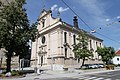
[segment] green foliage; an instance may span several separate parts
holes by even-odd
[[[11,72],[11,76],[22,76],[23,74],[23,72],[14,70],[12,71]],[[5,77],[5,73],[1,73],[0,76],[1,77]]]
[[[106,70],[114,70],[114,65],[107,65],[105,66]]]
[[[1,73],[3,74],[0,74],[0,77],[5,77],[5,74]]]
[[[20,76],[24,74],[20,71],[17,71],[13,70],[12,72],[11,70],[11,75],[14,76]]]
[[[100,48],[99,46],[96,51],[102,58],[102,61],[106,63],[106,64],[110,64],[109,63],[111,60],[115,55],[115,51],[113,47],[106,47]]]
[[[84,63],[85,58],[90,58],[88,57],[93,56],[92,52],[88,49],[88,39],[84,32],[82,31],[81,31],[77,39],[78,43],[73,45],[73,52],[75,53],[75,57],[79,59],[83,59],[83,63],[82,66]]]
[[[2,47],[6,49],[7,50],[6,55],[7,59],[8,57],[7,63],[9,63],[7,66],[7,67],[11,65],[11,63],[10,65],[11,58],[13,55],[13,53],[16,53],[16,55],[25,56],[26,53],[28,53],[29,47],[28,43],[31,38],[33,41],[33,38],[37,30],[36,27],[36,25],[32,25],[32,26],[29,25],[29,21],[27,17],[26,10],[23,6],[25,4],[25,0],[15,0],[15,2],[12,2],[8,5],[4,5],[1,11],[0,12],[0,48]]]

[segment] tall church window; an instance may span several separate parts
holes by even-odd
[[[67,32],[64,32],[64,42],[67,43]]]
[[[101,44],[100,42],[100,46],[101,48]]]
[[[42,28],[45,27],[45,19],[42,19]]]
[[[90,48],[92,48],[92,41],[90,39]]]
[[[67,59],[67,48],[65,48],[65,56]]]
[[[41,43],[42,42],[43,45],[45,42],[45,36],[43,36],[42,39]]]
[[[43,56],[41,56],[41,67],[43,63]]]
[[[73,37],[74,44],[76,44],[76,36],[74,34]]]
[[[96,42],[96,47],[98,47],[98,42]]]

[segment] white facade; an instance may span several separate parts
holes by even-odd
[[[120,56],[115,56],[112,60],[113,64],[118,65],[120,64]]]
[[[59,64],[65,66],[71,65],[75,65],[78,64],[76,58],[75,60],[74,54],[72,50],[73,50],[73,46],[72,46],[76,41],[77,43],[76,39],[80,30],[80,29],[77,28],[66,23],[62,21],[61,20],[59,16],[57,18],[53,18],[50,9],[49,11],[43,10],[39,18],[39,23],[37,28],[39,33],[38,32],[38,37],[35,42],[32,42],[32,47],[31,62],[31,66],[40,66],[52,64]],[[88,34],[89,40],[89,49],[91,49],[92,47],[94,56],[91,60],[86,60],[85,63],[89,63],[94,62],[98,63],[100,59],[100,58],[96,52],[97,46],[102,47],[103,47],[103,40],[100,39],[90,34]]]

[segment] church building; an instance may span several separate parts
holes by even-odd
[[[73,51],[73,44],[77,43],[76,37],[77,38],[78,36],[79,31],[80,31],[83,29],[79,29],[78,24],[78,20],[76,16],[73,19],[73,25],[71,25],[65,22],[64,23],[60,17],[60,13],[58,11],[58,17],[56,18],[52,17],[52,11],[50,10],[46,11],[48,10],[43,9],[38,19],[38,27],[37,25],[38,32],[37,37],[35,41],[36,42],[32,42],[31,61],[31,65],[32,67],[36,66],[38,67],[50,65],[52,64],[61,65],[64,67],[74,66],[79,65],[79,68],[82,62],[78,63],[77,59],[76,59],[74,54]],[[101,47],[103,47],[103,40],[99,38],[96,37],[88,32],[83,30],[84,31],[89,39],[89,43],[88,48],[93,50],[93,55],[94,55],[91,59],[87,59],[85,60],[85,64],[92,63],[102,63],[101,58],[97,53],[96,51],[98,46]]]

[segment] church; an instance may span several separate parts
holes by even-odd
[[[37,25],[38,32],[37,37],[35,41],[36,42],[32,42],[31,61],[31,67],[37,66],[38,67],[46,66],[54,64],[59,65],[61,65],[63,67],[68,67],[72,66],[73,67],[77,65],[78,65],[79,68],[82,62],[78,63],[77,59],[76,59],[74,54],[73,51],[73,44],[77,43],[77,41],[76,39],[80,30],[82,30],[83,29],[79,29],[78,24],[78,20],[76,16],[74,16],[73,21],[73,23],[75,24],[71,25],[61,20],[63,19],[60,18],[60,14],[58,11],[58,15],[57,18],[54,18],[52,15],[52,11],[50,10],[46,11],[48,10],[43,9],[38,19],[38,27]],[[89,37],[89,43],[88,48],[93,50],[93,55],[94,55],[91,59],[87,59],[85,60],[85,64],[96,63],[102,63],[101,58],[97,53],[97,51],[96,53],[97,47],[103,47],[103,40],[99,38],[96,37],[88,32],[83,30],[87,35],[88,39]]]

